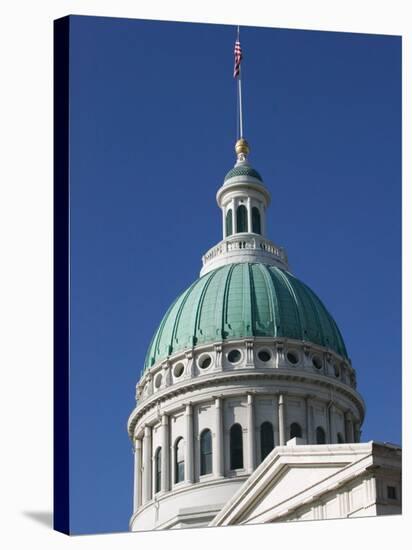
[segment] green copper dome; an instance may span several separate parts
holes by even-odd
[[[225,183],[228,179],[238,176],[250,176],[255,178],[261,181],[262,183],[262,178],[258,172],[253,168],[246,164],[244,165],[240,165],[236,166],[229,171],[226,175],[224,179]]]
[[[257,263],[235,263],[213,270],[197,280],[175,300],[165,315],[150,344],[145,363],[146,368],[174,353],[202,344],[216,341],[250,337],[284,337],[311,342],[333,350],[343,357],[347,357],[345,345],[336,323],[313,291],[291,274],[276,267]]]

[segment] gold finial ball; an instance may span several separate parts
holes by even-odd
[[[243,138],[241,138],[236,142],[235,146],[235,150],[238,157],[241,153],[242,154],[246,156],[248,155],[250,150],[248,142]]]

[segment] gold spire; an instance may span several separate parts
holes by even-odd
[[[237,155],[238,160],[245,160],[250,150],[248,142],[242,137],[236,142],[235,147],[235,151]]]

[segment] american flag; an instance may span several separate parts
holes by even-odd
[[[235,56],[234,68],[233,77],[235,78],[239,76],[240,72],[240,65],[242,58],[242,52],[239,40],[236,40],[234,50],[234,58]]]

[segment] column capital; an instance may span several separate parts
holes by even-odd
[[[254,397],[256,393],[257,392],[252,391],[248,391],[247,394],[247,405],[250,406],[252,405],[254,401]]]

